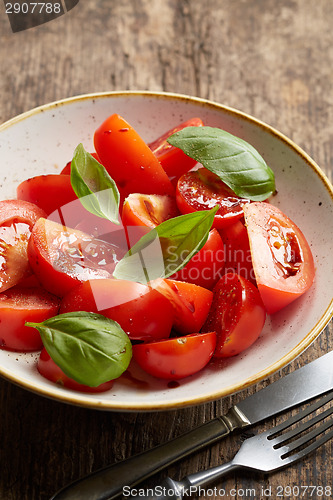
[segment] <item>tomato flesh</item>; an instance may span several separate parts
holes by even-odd
[[[130,194],[125,200],[122,212],[122,221],[125,226],[145,226],[151,228],[155,228],[156,226],[169,219],[179,215],[179,213],[175,199],[173,197],[166,195],[148,195],[136,193],[134,194]]]
[[[230,357],[238,354],[252,345],[259,336],[263,328],[266,316],[266,312],[259,293],[256,287],[250,282],[244,278],[233,273],[229,273],[222,277],[213,290],[214,296],[211,308],[202,330],[207,332],[214,330],[217,334],[217,344],[214,357]]]
[[[0,347],[7,350],[20,351],[39,351],[42,347],[42,343],[40,335],[37,329],[25,326],[25,322],[34,322],[38,323],[56,315],[59,308],[59,299],[40,288],[28,288],[16,286],[0,294]]]
[[[32,227],[39,218],[45,216],[45,212],[33,204],[24,201],[16,200],[6,200],[0,202],[0,293],[15,285],[32,274],[27,255],[27,249]]]
[[[216,343],[216,335],[214,331],[209,333],[193,334],[181,337],[148,343],[133,345],[133,357],[143,370],[155,377],[172,380],[180,379],[196,373],[206,366],[213,355]]]
[[[110,278],[116,264],[124,254],[126,250],[122,250],[115,246],[94,238],[89,235],[78,230],[67,228],[50,220],[42,218],[34,225],[28,245],[28,254],[30,265],[44,288],[58,296],[62,296],[79,283],[94,278]]]
[[[208,239],[200,251],[180,270],[169,278],[174,280],[183,281],[197,285],[211,290],[217,282],[222,276],[225,263],[225,254],[223,242],[217,230],[213,229],[209,233]]]
[[[61,303],[60,312],[65,313],[75,311],[85,311],[99,313],[119,323],[123,330],[128,334],[131,339],[156,339],[169,337],[173,321],[173,308],[167,299],[156,290],[148,286],[134,282],[124,280],[102,279],[100,280],[90,280],[74,288],[66,294]]]
[[[313,257],[309,244],[301,231],[292,220],[275,207],[267,203],[257,202],[244,207],[245,219],[248,232],[254,270],[259,291],[268,313],[275,313],[305,293],[311,286],[314,280],[315,272]]]
[[[40,354],[37,365],[38,370],[41,375],[47,379],[60,385],[76,391],[85,392],[95,393],[104,392],[111,389],[113,385],[113,380],[103,383],[96,387],[91,387],[77,382],[66,375],[61,369],[52,359],[47,352],[45,348],[43,348]]]
[[[213,292],[207,289],[190,283],[182,282],[170,279],[163,279],[153,283],[157,290],[167,298],[171,302],[174,311],[173,324],[174,329],[183,334],[195,333],[199,331],[206,319],[213,299]]]
[[[253,269],[251,252],[247,230],[241,219],[233,224],[220,230],[220,234],[224,243],[225,253],[225,273],[232,272],[244,277],[256,285],[254,270]]]
[[[199,118],[191,118],[168,131],[154,141],[149,144],[150,149],[151,149],[160,162],[163,168],[169,177],[179,177],[186,172],[190,170],[195,166],[197,162],[188,156],[180,149],[168,143],[167,140],[170,136],[186,127],[193,126],[203,126],[203,121]]]
[[[123,199],[132,193],[174,195],[174,189],[167,175],[158,160],[148,146],[130,124],[117,114],[113,114],[103,122],[95,132],[94,137],[94,141],[95,149],[102,163],[116,183]]]
[[[178,180],[176,192],[176,199],[179,210],[184,214],[191,213],[202,210],[208,210],[218,205],[220,207],[214,218],[213,227],[218,228],[226,227],[242,217],[243,217],[243,206],[249,202],[249,200],[236,196],[228,186],[220,180],[218,176],[204,168],[199,168],[198,170],[189,172],[185,174]]]

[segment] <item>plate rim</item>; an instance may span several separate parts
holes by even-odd
[[[0,366],[0,375],[12,383],[29,391],[56,401],[86,408],[111,411],[118,411],[143,412],[173,410],[202,404],[233,395],[259,382],[275,373],[287,365],[305,351],[321,333],[330,321],[333,315],[333,296],[325,311],[317,322],[302,340],[287,353],[278,360],[256,374],[216,392],[205,395],[192,397],[185,400],[170,403],[161,401],[157,403],[120,403],[98,399],[98,395],[86,395],[78,392],[74,395],[64,389],[61,395],[55,394],[51,387],[44,387],[14,376],[11,371]],[[0,125],[0,133],[18,123],[39,113],[80,101],[118,97],[141,97],[179,100],[183,102],[197,103],[205,107],[222,110],[227,113],[258,126],[284,143],[298,154],[312,169],[319,177],[331,198],[333,204],[333,187],[327,176],[310,156],[292,140],[270,125],[247,113],[215,101],[189,95],[171,92],[157,92],[145,90],[125,90],[123,91],[111,91],[87,93],[53,101],[33,108],[11,118]]]

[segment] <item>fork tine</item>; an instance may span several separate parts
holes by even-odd
[[[289,450],[288,454],[293,451],[311,441],[317,437],[328,429],[333,426],[333,419],[331,418],[330,420],[326,422],[319,426],[300,438],[296,440],[288,445],[286,446],[290,449]],[[333,410],[333,409],[332,409],[331,414]]]
[[[333,413],[333,406],[325,411],[313,417],[307,421],[295,428],[279,436],[273,440],[273,445],[275,449],[279,448],[284,445],[287,441],[295,437],[308,429],[312,427],[317,423],[323,420],[329,416]],[[311,439],[311,437],[314,438],[320,434],[324,430],[325,424],[314,429],[301,438],[294,441],[295,444],[300,443],[297,445],[300,446]],[[290,447],[291,450],[298,446],[296,446]],[[326,428],[326,429],[330,427],[330,423]]]
[[[299,412],[294,416],[283,422],[268,432],[267,437],[270,440],[274,440],[275,444],[278,444],[285,441],[286,434],[279,436],[280,433],[289,427],[296,423],[300,421],[304,418],[320,408],[329,402],[333,399],[333,391],[331,391],[323,397],[318,401]],[[293,431],[290,431],[291,435],[295,435],[299,433],[293,434]],[[320,416],[318,416],[318,420],[321,420]]]
[[[324,444],[333,437],[333,428],[332,430],[313,442],[308,446],[297,452],[291,455],[287,452],[287,457],[286,454],[285,454],[281,456],[281,460],[283,460],[285,465],[289,463],[295,462],[311,453],[319,447]]]
[[[288,431],[279,436],[280,433],[294,424],[299,422],[304,418],[322,407],[333,399],[333,390],[317,402],[309,406],[294,416],[273,429],[266,434],[268,440],[270,440],[273,448],[277,450],[281,448],[280,460],[286,465],[296,461],[307,455],[329,440],[333,437],[333,429],[323,434],[326,431],[333,426],[333,417],[309,431],[307,434],[289,443],[287,442],[313,426],[333,414],[333,406],[314,416],[307,421],[300,424],[295,428]],[[318,438],[322,433],[322,436]]]

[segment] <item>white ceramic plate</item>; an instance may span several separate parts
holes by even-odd
[[[36,368],[37,354],[18,354],[0,350],[0,373],[7,379],[39,394],[65,402],[103,410],[142,411],[169,409],[202,403],[234,393],[268,376],[284,366],[304,351],[320,333],[332,317],[333,299],[333,268],[331,239],[333,232],[333,190],[322,171],[300,148],[274,129],[243,113],[212,102],[180,95],[144,92],[117,92],[75,97],[43,106],[14,118],[0,127],[0,146],[2,182],[0,188],[0,199],[15,198],[17,184],[27,178],[38,174],[59,172],[71,157],[76,146],[81,142],[88,151],[93,150],[93,132],[108,115],[117,112],[129,121],[144,139],[149,142],[177,124],[194,116],[202,118],[205,124],[222,128],[246,140],[256,148],[275,172],[278,194],[273,200],[303,231],[311,246],[316,264],[316,282],[309,292],[291,305],[268,319],[262,334],[256,343],[243,354],[229,360],[213,362],[199,374],[184,379],[170,387],[168,383],[147,376],[138,368],[131,366],[128,374],[121,377],[109,392],[95,395],[83,394],[65,389],[42,378]]]

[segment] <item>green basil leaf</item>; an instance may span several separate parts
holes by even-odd
[[[239,196],[255,201],[262,201],[266,199],[275,192],[275,184],[274,173],[267,165],[265,161],[254,147],[245,141],[221,129],[205,126],[203,127],[187,127],[177,132],[167,139],[170,144],[179,148],[187,155],[194,159],[215,174]]]
[[[200,211],[193,213],[184,215],[170,219],[162,223],[141,238],[117,264],[113,275],[115,278],[135,281],[144,284],[159,278],[167,278],[185,266],[188,261],[201,249],[207,240],[214,218],[219,206],[217,206],[208,211]]]
[[[79,144],[76,149],[71,164],[71,183],[74,191],[80,200],[83,206],[90,212],[102,218],[105,218],[114,223],[119,224],[118,218],[120,197],[117,185],[108,173],[104,166],[99,163],[94,157],[85,150],[82,144]]]
[[[98,314],[80,311],[57,315],[40,323],[26,323],[27,326],[34,327],[39,331],[45,348],[53,360],[67,376],[82,384],[93,387],[118,377],[127,369],[132,355],[131,343],[127,335],[115,321]]]

